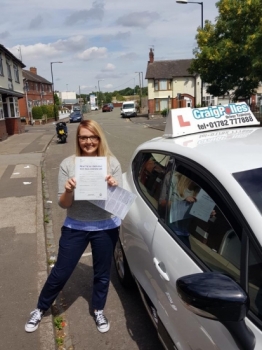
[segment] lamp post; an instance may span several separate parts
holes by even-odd
[[[51,70],[52,83],[53,91],[53,109],[54,117],[55,121],[57,121],[57,117],[55,111],[55,100],[54,96],[55,92],[54,91],[54,87],[53,76],[52,65],[56,63],[64,63],[60,61],[55,61],[57,62],[50,62]]]
[[[197,4],[201,5],[201,29],[205,28],[204,27],[203,20],[203,2],[195,2],[184,0],[176,0],[176,3],[182,4],[186,4],[190,3]],[[203,82],[201,77],[201,105],[202,107],[203,99]]]
[[[99,93],[98,98],[99,99],[100,99],[100,85],[99,84],[100,81],[104,81],[104,79],[100,79],[99,81],[98,79],[98,89]],[[99,108],[99,104],[100,100],[99,101],[98,104],[98,106]]]

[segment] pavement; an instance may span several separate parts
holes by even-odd
[[[0,273],[1,277],[0,286],[1,320],[0,326],[1,342],[1,348],[13,350],[22,349],[31,350],[56,350],[55,336],[51,313],[46,314],[38,331],[30,334],[25,332],[24,327],[30,313],[36,306],[38,295],[47,276],[48,272],[46,249],[42,187],[42,167],[45,151],[55,134],[54,125],[41,126],[26,126],[26,133],[10,136],[7,140],[0,142]]]
[[[22,349],[31,350],[56,350],[56,339],[51,312],[45,314],[38,331],[31,333],[25,333],[24,326],[30,313],[36,306],[38,296],[50,270],[48,263],[52,249],[52,226],[46,222],[46,214],[48,210],[48,193],[44,179],[44,161],[45,151],[55,135],[55,128],[53,124],[35,126],[25,126],[26,133],[10,136],[7,140],[0,142],[0,273],[1,277],[0,286],[1,320],[0,326],[1,342],[1,348],[12,350]],[[150,121],[143,117],[131,118],[132,123],[140,123],[148,127],[159,128],[160,122]],[[162,120],[162,129],[164,124]]]

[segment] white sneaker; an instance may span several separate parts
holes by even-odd
[[[30,317],[26,324],[25,325],[25,331],[28,332],[33,332],[37,329],[42,318],[44,314],[44,312],[43,311],[39,309],[35,309],[30,313]]]
[[[94,312],[96,325],[97,325],[97,329],[102,333],[107,332],[110,328],[110,324],[105,316],[104,317],[103,310],[98,310]]]

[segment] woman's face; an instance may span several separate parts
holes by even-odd
[[[92,132],[88,129],[81,127],[79,132],[78,139],[79,145],[81,150],[82,156],[97,156],[99,143],[100,142],[99,137]]]

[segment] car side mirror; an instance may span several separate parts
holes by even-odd
[[[249,308],[249,297],[239,285],[229,277],[222,274],[210,272],[200,273],[181,277],[177,280],[176,285],[177,291],[179,296],[184,303],[186,308],[198,315],[207,318],[217,319],[219,321],[226,327],[231,334],[240,350],[253,350],[255,346],[256,340],[254,334],[246,325],[244,318],[245,318]]]

